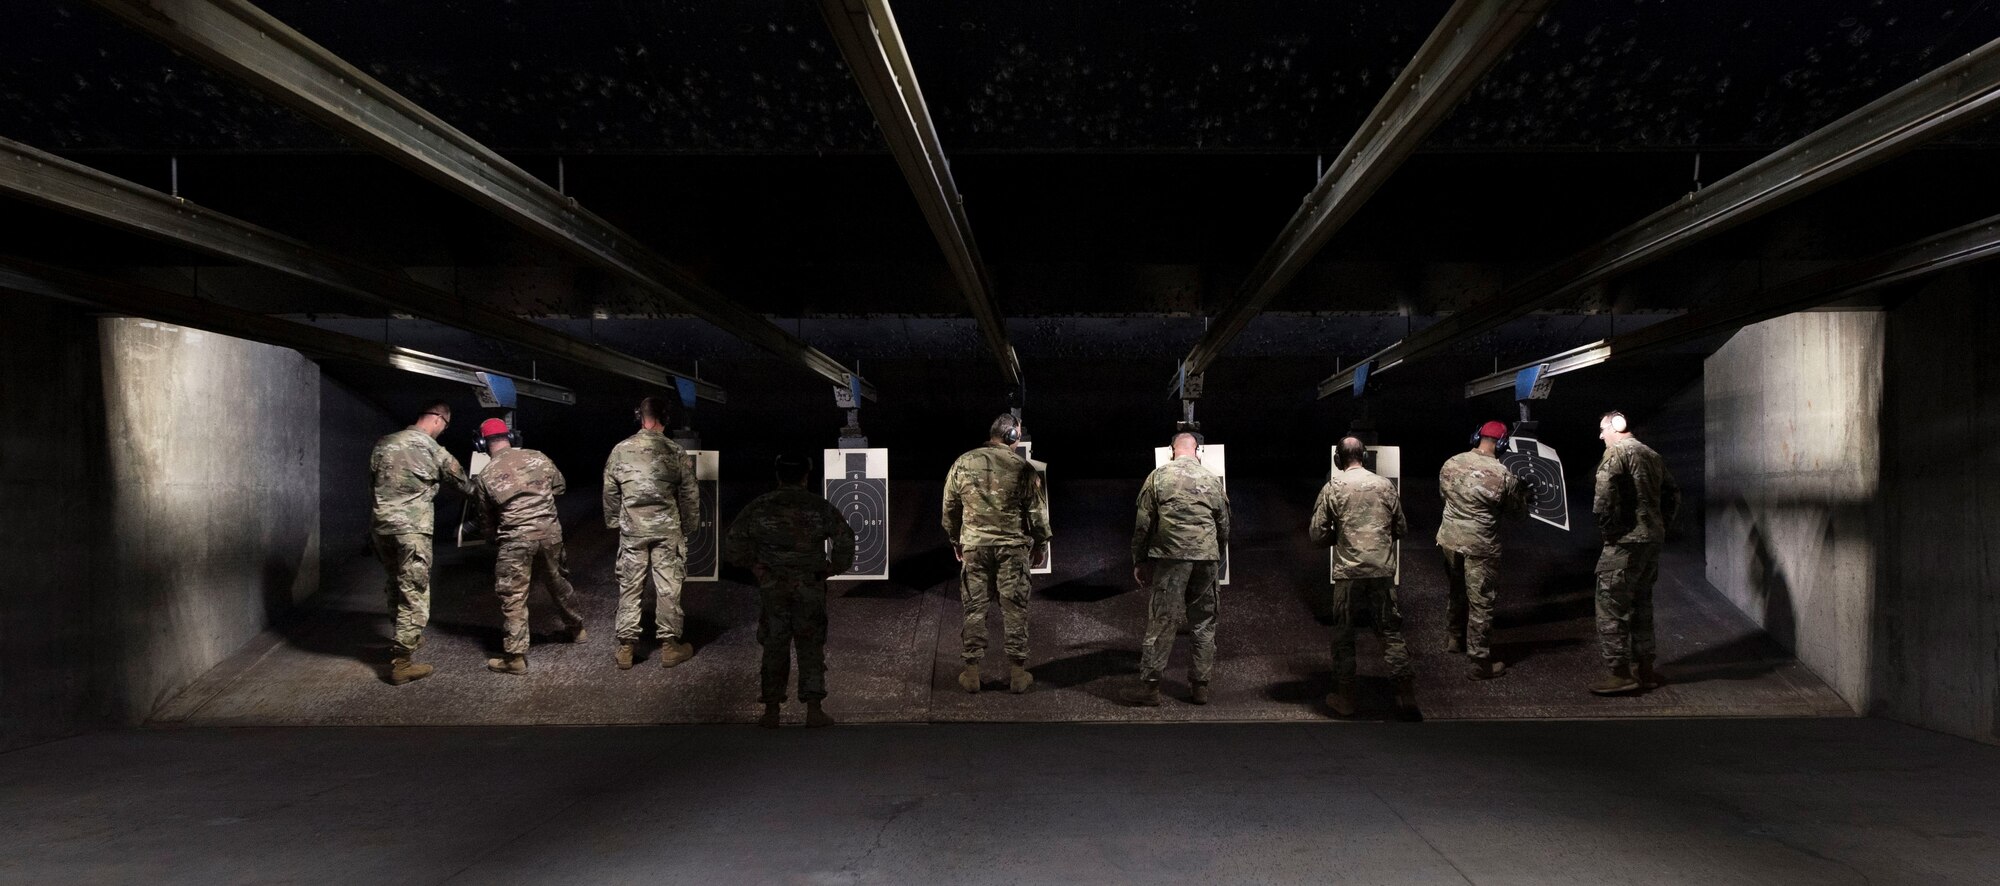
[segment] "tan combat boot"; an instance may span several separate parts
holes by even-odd
[[[1122,699],[1128,703],[1136,706],[1155,707],[1159,706],[1161,702],[1159,691],[1159,680],[1142,680],[1135,686],[1124,689],[1120,694]]]
[[[1352,716],[1358,709],[1358,685],[1354,680],[1336,681],[1334,691],[1326,696],[1324,700],[1327,706],[1337,715],[1343,717]]]
[[[980,666],[976,663],[967,663],[963,667],[958,677],[958,682],[961,688],[969,694],[977,694],[981,688],[981,679]]]
[[[1632,692],[1640,688],[1640,683],[1633,677],[1630,665],[1621,663],[1611,668],[1607,677],[1589,686],[1591,692],[1600,695],[1617,695]]]
[[[629,641],[621,641],[618,645],[614,655],[614,659],[617,667],[622,670],[632,668],[634,661],[634,643]]]
[[[1645,657],[1637,660],[1636,664],[1637,668],[1635,676],[1643,689],[1648,691],[1659,688],[1667,682],[1664,676],[1654,669],[1653,657]]]
[[[392,685],[403,685],[423,678],[433,673],[434,667],[428,664],[413,664],[407,656],[399,656],[392,659],[387,676],[387,681]]]
[[[766,702],[764,711],[757,724],[760,728],[771,729],[780,729],[781,715],[781,704],[774,702]]]
[[[1191,680],[1191,688],[1190,701],[1195,704],[1202,705],[1208,704],[1210,699],[1209,681],[1201,680]]]
[[[588,635],[585,626],[580,623],[570,630],[568,642],[572,644],[579,644],[587,641]]]
[[[806,724],[807,728],[817,728],[833,725],[836,721],[824,712],[820,700],[806,701],[807,715]]]
[[[1415,681],[1414,677],[1397,677],[1394,682],[1395,688],[1395,703],[1399,712],[1406,715],[1416,713],[1418,709],[1416,695]]]
[[[663,668],[671,668],[694,657],[694,650],[691,645],[676,638],[670,638],[662,644],[660,652],[661,664]]]
[[[1506,667],[1504,662],[1494,659],[1484,659],[1474,658],[1470,659],[1471,667],[1467,677],[1474,680],[1487,680],[1497,678],[1505,672]]]
[[[486,660],[486,667],[493,672],[510,675],[524,675],[527,669],[525,654],[506,654],[499,658],[490,658]]]
[[[1010,691],[1015,694],[1025,693],[1034,682],[1034,678],[1023,663],[1016,663],[1011,666],[1009,684]]]

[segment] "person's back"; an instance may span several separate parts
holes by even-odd
[[[749,569],[753,564],[825,575],[842,573],[853,566],[854,534],[844,516],[825,499],[801,487],[787,486],[768,492],[751,502],[737,517],[728,533],[726,558],[732,563]]]
[[[1320,492],[1308,530],[1312,543],[1333,548],[1330,655],[1333,666],[1334,690],[1325,701],[1338,716],[1350,716],[1359,710],[1354,635],[1357,609],[1373,611],[1372,628],[1381,639],[1384,661],[1396,686],[1396,706],[1401,712],[1415,711],[1414,671],[1403,636],[1400,606],[1397,599],[1397,541],[1408,532],[1396,485],[1362,467],[1367,450],[1360,440],[1350,436],[1342,440],[1336,450],[1342,468],[1334,472]]]
[[[616,445],[607,459],[605,471],[606,507],[618,519],[615,526],[623,536],[650,538],[683,537],[689,529],[683,514],[699,512],[699,493],[693,479],[686,448],[659,431],[641,430]]]
[[[784,454],[774,464],[778,488],[755,499],[739,513],[727,531],[723,554],[731,563],[754,571],[759,591],[760,697],[766,709],[758,725],[777,729],[794,651],[798,662],[797,696],[807,707],[807,726],[822,727],[835,722],[820,706],[826,695],[827,577],[852,568],[855,552],[855,534],[845,517],[825,499],[804,488],[809,472],[807,460]]]
[[[1224,481],[1191,456],[1174,458],[1155,470],[1144,480],[1139,505],[1139,520],[1133,543],[1135,563],[1161,559],[1208,561],[1218,561],[1229,534],[1229,512]]]
[[[1336,472],[1323,489],[1310,534],[1316,544],[1334,547],[1333,574],[1335,578],[1367,578],[1393,576],[1395,572],[1395,541],[1406,533],[1407,525],[1396,486],[1386,479],[1357,466]]]
[[[498,539],[532,539],[560,537],[561,531],[555,499],[566,490],[564,478],[552,461],[539,451],[517,447],[510,447],[494,455],[477,479],[482,495],[489,503]]]
[[[379,438],[370,455],[370,474],[373,493],[373,530],[377,535],[432,534],[434,525],[434,500],[442,482],[460,483],[464,475],[443,467],[443,461],[452,459],[430,435],[411,426]]]
[[[1520,512],[1525,506],[1522,481],[1506,469],[1498,458],[1475,449],[1455,454],[1442,466],[1439,476],[1439,487],[1444,514],[1435,540],[1442,548],[1474,556],[1491,557],[1500,555],[1499,525],[1503,515]]]
[[[951,541],[962,547],[1007,546],[1029,544],[1043,540],[1030,533],[1037,495],[1034,469],[1020,456],[1004,446],[984,445],[962,454],[949,469],[944,490],[944,526]]]

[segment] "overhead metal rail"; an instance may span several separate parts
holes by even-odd
[[[483,206],[537,236],[630,281],[676,309],[686,311],[751,344],[793,361],[845,388],[852,371],[765,318],[729,300],[610,223],[450,125],[250,3],[239,0],[93,0],[98,5],[182,51],[236,77],[307,116]],[[863,396],[875,399],[875,386],[862,381]]]
[[[1553,4],[1554,0],[1457,0],[1333,161],[1230,301],[1223,306],[1183,363],[1186,375],[1197,375],[1213,363],[1246,327],[1289,284],[1342,226],[1347,223],[1514,43]]]
[[[1761,291],[1732,294],[1707,307],[1673,317],[1620,336],[1587,344],[1543,359],[1475,379],[1464,387],[1467,399],[1514,388],[1519,372],[1540,367],[1539,378],[1546,378],[1698,340],[1786,314],[1817,307],[1875,289],[1909,281],[2000,256],[2000,214],[1902,247]]]
[[[571,336],[469,299],[415,282],[405,276],[323,252],[287,236],[0,137],[0,192],[222,257],[258,266],[399,311],[510,343],[584,367],[671,388],[683,382],[693,384],[698,398],[725,403],[727,394],[716,385]]]
[[[1020,363],[1010,342],[993,290],[993,282],[976,245],[964,207],[888,0],[822,0],[820,7],[831,32],[943,252],[971,312],[1007,383],[1017,387],[1022,383]]]
[[[0,256],[0,289],[76,303],[94,308],[203,330],[292,349],[313,357],[342,360],[396,369],[483,388],[481,373],[507,376],[520,396],[574,406],[576,396],[568,388],[452,359],[333,332],[284,319],[238,309],[190,296],[93,276],[10,256]]]
[[[1746,222],[1895,157],[1983,117],[2000,104],[2000,39],[1954,60],[1715,183],[1660,210],[1591,247],[1486,300],[1451,315],[1319,383],[1318,394],[1323,398],[1351,388],[1358,368],[1372,375],[1433,354],[1544,306],[1656,260],[1703,239]]]

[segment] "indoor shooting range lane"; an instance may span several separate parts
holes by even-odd
[[[891,581],[836,583],[830,605],[828,712],[848,722],[1011,721],[1325,720],[1319,699],[1328,691],[1325,550],[1309,546],[1304,531],[1319,478],[1284,482],[1239,478],[1231,486],[1237,576],[1222,595],[1214,701],[1205,707],[1185,702],[1188,641],[1182,636],[1163,680],[1163,706],[1133,709],[1115,698],[1134,679],[1147,597],[1131,583],[1128,546],[1137,478],[1052,481],[1053,523],[1063,554],[1057,575],[1036,577],[1030,616],[1032,691],[1019,697],[1004,691],[999,606],[990,606],[986,691],[967,696],[954,683],[960,647],[957,568],[936,521],[941,487],[932,479],[892,483]],[[440,550],[432,622],[417,658],[439,668],[433,677],[401,688],[383,685],[372,670],[386,643],[379,565],[360,559],[325,577],[328,588],[300,616],[221,664],[161,711],[155,721],[201,725],[447,725],[750,722],[758,710],[755,592],[731,569],[716,583],[690,583],[684,592],[689,634],[700,654],[670,671],[659,668],[650,640],[632,671],[611,665],[614,533],[601,527],[594,490],[581,488],[564,497],[570,565],[592,638],[581,647],[540,640],[560,629],[541,589],[529,598],[537,638],[526,677],[488,674],[482,659],[498,651],[499,625],[488,552]],[[1596,535],[1587,524],[1568,534],[1523,519],[1509,522],[1494,646],[1510,670],[1498,681],[1468,681],[1463,657],[1442,653],[1445,583],[1432,540],[1440,510],[1430,472],[1411,469],[1404,501],[1411,522],[1401,599],[1424,715],[1430,719],[1659,716],[1846,716],[1848,706],[1707,586],[1696,557],[1669,544],[1656,594],[1659,663],[1677,682],[1640,697],[1600,699],[1582,688],[1600,673],[1591,597]],[[1389,717],[1389,686],[1373,635],[1363,626],[1357,636],[1365,719]],[[731,516],[762,489],[739,482],[723,486],[724,515]],[[1589,502],[1572,489],[1572,513],[1588,515]]]

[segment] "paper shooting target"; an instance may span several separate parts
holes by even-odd
[[[853,579],[888,579],[889,552],[888,547],[889,511],[887,449],[832,449],[824,451],[824,496],[848,521],[856,536],[856,554],[853,568],[837,577]]]
[[[700,498],[700,512],[697,524],[686,531],[687,547],[685,570],[687,581],[717,581],[719,576],[719,554],[720,536],[717,530],[719,495],[719,451],[687,450],[687,456],[692,459]]]
[[[1566,482],[1562,464],[1554,449],[1535,439],[1523,437],[1514,437],[1509,440],[1508,450],[1498,454],[1504,466],[1528,486],[1529,514],[1532,518],[1567,531],[1570,527]]]

